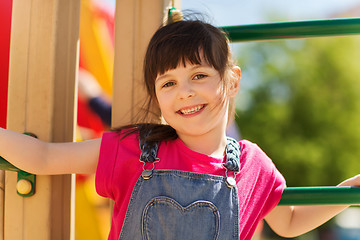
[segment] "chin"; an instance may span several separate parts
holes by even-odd
[[[182,129],[178,131],[177,132],[179,136],[184,135],[193,137],[202,136],[210,132],[211,131],[204,129],[194,128],[192,129]]]

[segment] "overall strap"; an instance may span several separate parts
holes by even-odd
[[[240,169],[240,162],[241,148],[239,142],[234,139],[230,137],[227,137],[226,156],[226,161],[224,165],[229,171],[233,171],[238,172]]]
[[[148,132],[143,131],[139,131],[139,143],[141,152],[140,157],[140,161],[147,163],[153,163],[157,159],[158,145],[160,143],[156,142],[151,142],[145,141],[146,137],[148,137],[151,133],[151,131],[146,131]]]
[[[235,139],[228,137],[227,136],[226,157],[226,161],[224,165],[229,171],[233,171],[238,172],[240,169],[240,162],[241,148],[239,143]],[[157,158],[158,147],[159,143],[158,142],[154,142],[150,143],[145,141],[146,135],[147,137],[149,133],[147,135],[141,134],[139,134],[139,143],[141,152],[140,156],[140,160],[143,162],[148,163],[154,163]]]

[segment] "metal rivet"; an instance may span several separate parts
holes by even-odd
[[[30,181],[25,179],[22,179],[18,181],[16,186],[17,190],[20,194],[26,195],[30,193],[32,189],[32,185]]]
[[[142,178],[146,180],[150,179],[152,176],[152,170],[144,170],[142,173]]]
[[[236,182],[234,178],[232,177],[227,177],[225,182],[226,184],[229,188],[234,188],[232,187],[236,186]]]

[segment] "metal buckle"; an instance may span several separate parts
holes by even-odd
[[[144,180],[147,180],[151,178],[152,176],[153,171],[155,167],[155,163],[161,162],[159,158],[155,158],[157,159],[153,162],[152,163],[152,169],[145,169],[145,165],[148,163],[144,161],[143,162],[140,158],[139,161],[143,163],[143,171],[141,175]]]
[[[228,170],[225,166],[225,164],[223,164],[223,166],[225,169],[225,174],[226,178],[225,182],[228,188],[232,188],[236,186],[236,174],[237,174],[234,170],[234,177],[228,176]]]

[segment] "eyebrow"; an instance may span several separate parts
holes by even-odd
[[[198,64],[196,65],[195,65],[190,69],[191,71],[201,68],[210,68],[212,67],[207,64]],[[160,76],[161,77],[156,78],[155,82],[156,82],[164,78],[168,77],[169,74],[164,74]]]

